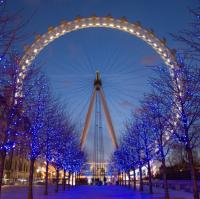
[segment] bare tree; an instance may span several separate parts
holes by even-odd
[[[191,59],[192,58],[198,61],[200,61],[199,57],[200,55],[200,42],[199,38],[200,32],[200,1],[199,4],[197,8],[193,9],[189,9],[189,10],[193,17],[194,17],[192,22],[190,23],[190,27],[184,30],[179,31],[179,33],[177,34],[172,34],[172,35],[175,40],[180,42],[184,45],[181,50],[187,57]]]

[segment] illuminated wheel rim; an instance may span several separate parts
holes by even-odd
[[[21,68],[21,70],[17,79],[17,87],[15,95],[16,98],[22,96],[23,79],[26,77],[26,72],[28,68],[39,53],[50,43],[56,39],[68,33],[78,30],[88,28],[108,28],[115,29],[126,32],[132,35],[137,37],[142,40],[153,48],[160,56],[166,65],[169,66],[170,74],[174,74],[171,69],[173,69],[178,66],[177,61],[173,52],[166,46],[166,42],[156,37],[153,32],[144,28],[138,23],[130,23],[124,18],[120,19],[116,19],[111,17],[98,17],[95,16],[87,18],[81,18],[79,17],[74,20],[70,22],[61,22],[60,26],[54,27],[49,27],[48,31],[42,35],[37,35],[35,41],[29,46],[25,48],[24,54],[19,64]]]

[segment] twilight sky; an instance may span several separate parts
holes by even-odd
[[[60,97],[66,105],[66,109],[70,114],[74,122],[76,122],[81,133],[93,86],[93,80],[95,76],[95,71],[99,70],[101,74],[103,83],[103,87],[118,138],[123,130],[123,124],[128,118],[130,114],[138,105],[143,93],[149,91],[148,78],[153,75],[149,66],[163,64],[158,55],[146,44],[142,41],[126,33],[116,30],[96,28],[77,31],[70,33],[56,40],[45,48],[34,61],[40,65],[49,78],[53,94]],[[156,35],[160,38],[167,38],[169,48],[179,48],[180,46],[171,39],[170,34],[189,27],[192,17],[188,11],[188,8],[195,8],[199,0],[113,0],[7,0],[8,3],[7,10],[12,13],[22,9],[21,14],[25,20],[31,18],[29,23],[25,28],[25,32],[33,34],[22,44],[31,44],[34,40],[34,33],[42,34],[46,32],[49,26],[57,26],[62,20],[71,21],[77,16],[88,17],[94,14],[98,16],[105,16],[109,14],[117,18],[124,16],[131,22],[140,21],[144,27],[153,29]],[[106,156],[108,157],[112,149],[111,141],[108,136],[104,119],[103,120],[103,130]],[[94,121],[92,120],[86,145],[89,155],[92,149],[94,125]],[[22,51],[23,47],[21,45],[19,51]]]

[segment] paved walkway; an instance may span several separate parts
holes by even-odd
[[[143,194],[138,191],[134,191],[131,189],[126,188],[128,187],[112,186],[84,186],[74,187],[69,191],[66,190],[64,193],[61,189],[58,193],[54,193],[54,187],[50,187],[50,192],[48,196],[44,196],[43,193],[43,188],[45,188],[41,186],[38,186],[34,187],[34,199],[163,199],[163,189],[158,189],[154,190],[156,194],[150,195],[149,195],[147,190],[145,190]],[[17,186],[4,186],[1,199],[26,199],[27,197],[27,187]],[[192,195],[191,193],[176,191],[170,191],[171,199],[192,199]]]

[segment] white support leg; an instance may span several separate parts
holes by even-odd
[[[93,91],[93,92],[90,102],[88,110],[86,117],[85,123],[82,134],[81,138],[81,142],[80,143],[81,149],[83,149],[85,142],[88,132],[89,126],[90,126],[92,111],[93,113],[94,104],[96,96],[96,87]]]
[[[107,105],[103,91],[101,87],[100,86],[99,93],[100,91],[100,96],[102,101],[103,109],[105,116],[108,129],[109,132],[112,140],[112,142],[115,148],[117,149],[118,147],[116,136],[112,122],[111,118]]]

